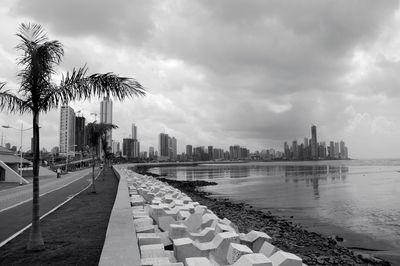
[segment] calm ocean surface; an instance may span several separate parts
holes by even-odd
[[[152,168],[151,172],[159,174],[167,174],[168,178],[182,180],[213,180],[219,185],[206,187],[204,190],[211,192],[217,196],[248,203],[256,207],[270,210],[274,213],[286,216],[295,216],[296,220],[310,227],[310,221],[314,221],[314,225],[321,224],[328,224],[353,232],[367,236],[378,241],[383,241],[400,249],[400,160],[354,160],[350,161],[287,162],[268,162],[236,164],[216,164],[182,167],[172,167]]]

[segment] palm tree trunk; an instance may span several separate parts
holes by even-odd
[[[33,113],[33,142],[34,146],[33,155],[34,153],[33,160],[33,194],[32,217],[32,224],[28,242],[27,246],[27,250],[34,251],[39,251],[45,248],[40,228],[39,203],[39,165],[40,157],[39,159],[40,154],[39,147],[39,112],[35,111]]]
[[[95,184],[95,157],[93,151],[92,153],[92,191],[90,192],[95,193],[96,193]]]

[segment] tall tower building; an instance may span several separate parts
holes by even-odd
[[[160,133],[159,136],[159,160],[168,160],[169,156],[169,138],[168,134]]]
[[[192,145],[186,145],[186,153],[187,159],[192,159],[193,155],[193,150]]]
[[[154,147],[149,147],[149,159],[152,160],[155,158],[155,154]]]
[[[112,102],[109,97],[109,96],[105,97],[104,97],[100,104],[100,123],[112,124],[112,106],[113,106]],[[112,131],[109,131],[107,134],[106,138],[107,142],[107,146],[111,149],[112,141]]]
[[[315,125],[312,125],[311,130],[311,158],[314,159],[318,159],[318,150],[317,133],[317,129]]]
[[[132,139],[137,140],[137,127],[133,122],[132,127]]]
[[[81,151],[85,149],[86,142],[85,141],[85,118],[83,117],[76,117],[75,120],[75,142],[76,146],[75,150],[77,151]]]
[[[171,159],[175,161],[176,159],[177,161],[177,139],[174,137],[172,137],[171,140],[171,148],[170,146],[171,154]]]
[[[66,104],[62,106],[61,105],[60,118],[60,140],[59,138],[60,146],[60,153],[65,156],[72,153],[74,156],[75,146],[75,113],[73,109],[69,106]]]

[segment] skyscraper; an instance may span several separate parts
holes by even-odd
[[[149,147],[149,159],[151,160],[155,159],[155,154],[154,147]]]
[[[109,96],[105,97],[104,97],[100,104],[100,123],[111,124],[112,124],[112,106],[113,106],[112,102],[109,97]],[[107,131],[106,139],[108,148],[111,149],[112,141],[112,133],[111,129],[108,133]]]
[[[214,159],[213,152],[213,146],[208,146],[208,158],[209,160],[213,160]]]
[[[76,117],[75,120],[75,137],[76,151],[81,151],[85,149],[85,144],[86,146],[85,139],[85,118],[83,117]]]
[[[169,156],[169,138],[168,134],[160,133],[159,136],[159,160],[168,160]]]
[[[113,140],[112,143],[112,153],[117,155],[120,154],[120,142]]]
[[[316,159],[318,159],[318,149],[317,134],[317,130],[315,125],[312,125],[311,130],[311,158],[315,160]]]
[[[132,139],[137,140],[137,128],[135,124],[133,122],[132,127]]]
[[[66,104],[62,106],[61,105],[60,118],[60,140],[59,138],[60,146],[60,153],[65,156],[70,153],[75,151],[75,113],[73,109],[69,106]]]
[[[186,155],[188,160],[194,159],[193,158],[193,150],[192,145],[186,145]]]
[[[170,159],[175,161],[176,159],[177,161],[177,139],[175,137],[171,137],[170,140]]]
[[[294,140],[292,143],[293,159],[294,160],[299,160],[299,151],[297,143],[297,140]]]

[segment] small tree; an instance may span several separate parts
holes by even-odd
[[[88,143],[92,156],[92,193],[96,193],[95,185],[94,180],[95,182],[95,176],[94,172],[95,166],[95,155],[98,156],[98,152],[100,144],[101,144],[104,154],[104,156],[106,156],[107,148],[107,143],[106,139],[107,133],[114,129],[118,128],[116,125],[103,123],[98,124],[95,122],[87,124],[87,129],[89,133],[89,143]]]
[[[55,67],[61,63],[64,51],[61,43],[57,40],[49,41],[45,32],[41,26],[37,24],[26,24],[22,23],[17,34],[21,41],[17,48],[22,54],[17,63],[23,68],[18,74],[20,81],[20,86],[16,94],[9,90],[4,90],[5,83],[0,82],[0,110],[6,109],[11,112],[17,113],[31,113],[33,118],[33,180],[32,223],[29,240],[27,246],[27,250],[42,250],[45,248],[40,228],[39,203],[39,136],[39,117],[40,113],[46,113],[52,109],[57,108],[60,103],[87,99],[93,96],[100,97],[110,95],[119,100],[135,96],[145,95],[145,91],[141,84],[130,78],[120,77],[112,73],[87,75],[87,68],[83,67],[66,74],[63,78],[60,85],[52,83],[52,75],[56,73]]]

